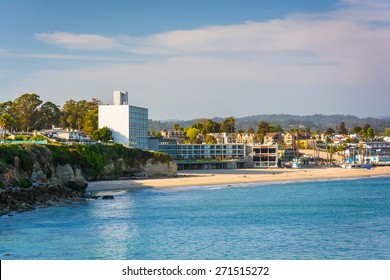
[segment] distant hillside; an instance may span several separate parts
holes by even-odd
[[[345,122],[347,128],[358,126],[363,126],[368,123],[374,128],[381,132],[386,128],[390,127],[390,118],[387,117],[383,118],[360,118],[350,115],[325,115],[319,114],[302,116],[283,114],[270,114],[266,115],[259,115],[236,118],[236,127],[237,129],[241,128],[245,130],[251,127],[257,129],[258,123],[262,120],[269,122],[271,124],[280,124],[284,129],[288,130],[292,128],[309,128],[312,130],[320,129],[322,131],[330,127],[335,128],[341,122]],[[178,123],[183,127],[192,126],[196,121],[196,119],[192,120],[182,121],[159,121],[149,120],[149,127],[155,131],[160,131],[163,129],[172,129],[174,123]],[[221,122],[226,118],[216,117],[212,119],[217,122]]]

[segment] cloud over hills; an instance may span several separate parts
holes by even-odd
[[[387,76],[390,63],[390,3],[386,1],[371,1],[345,0],[338,3],[331,12],[291,14],[284,17],[265,21],[249,21],[238,24],[206,26],[190,30],[175,30],[146,36],[88,34],[80,34],[68,32],[36,33],[36,38],[54,48],[69,50],[71,55],[57,58],[65,60],[94,60],[86,51],[92,51],[97,61],[103,62],[95,53],[104,52],[104,63],[68,69],[37,70],[20,85],[18,90],[32,88],[43,95],[61,91],[60,96],[91,98],[96,97],[110,103],[112,87],[129,90],[133,103],[149,107],[152,117],[161,119],[174,118],[212,117],[216,115],[243,115],[263,113],[344,113],[359,114],[363,116],[385,114],[390,97],[388,93],[390,82]],[[368,108],[362,97],[368,95],[374,100],[382,100],[373,108]],[[172,105],[171,101],[175,99],[175,108],[167,111]],[[264,102],[278,106],[264,106]]]

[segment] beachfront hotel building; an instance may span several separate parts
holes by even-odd
[[[252,154],[251,158],[253,163],[253,167],[258,168],[267,168],[274,167],[274,168],[278,167],[278,145],[276,144],[265,145],[267,144],[263,145],[255,145],[251,146],[252,148]]]
[[[114,91],[113,96],[114,100],[113,105],[99,105],[98,109],[99,111],[99,128],[108,127],[112,131],[112,135],[115,143],[121,143],[127,146],[135,148],[144,149],[148,149],[148,109],[131,105],[128,104],[128,92]]]
[[[177,144],[177,153],[176,162],[178,166],[178,169],[234,169],[243,167],[246,161],[246,144],[236,143],[232,144],[228,143],[229,144]]]
[[[156,151],[168,153],[176,162],[179,169],[214,169],[237,168],[248,168],[252,167],[261,168],[273,168],[278,166],[278,144],[262,145],[239,143],[211,144],[181,144],[176,142],[176,139],[161,137],[149,137],[149,149]]]
[[[241,144],[237,143],[238,144],[178,144],[178,158],[183,159],[218,159],[222,160],[238,159],[242,159],[246,157],[246,149],[245,144]]]

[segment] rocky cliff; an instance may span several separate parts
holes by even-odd
[[[83,146],[31,145],[0,145],[0,214],[5,214],[12,210],[21,211],[30,209],[37,205],[49,204],[53,201],[57,201],[63,198],[82,197],[87,186],[87,182],[93,180],[108,180],[136,176],[143,173],[149,177],[163,176],[170,177],[176,175],[177,168],[176,164],[168,155],[127,148],[120,145],[112,145],[108,146],[100,145]]]

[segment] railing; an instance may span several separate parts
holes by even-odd
[[[49,142],[45,140],[2,140],[1,139],[0,144],[46,144]]]

